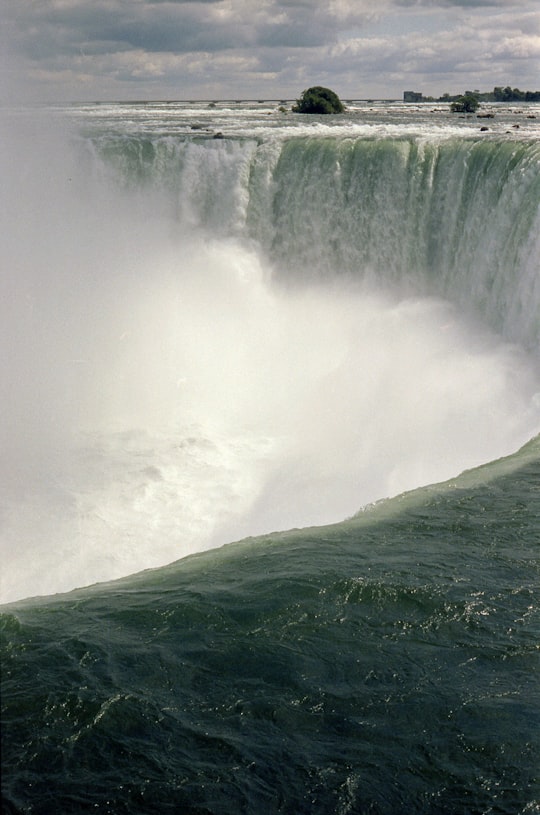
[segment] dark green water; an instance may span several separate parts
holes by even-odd
[[[426,488],[380,504],[349,522],[249,540],[114,583],[5,606],[2,615],[2,706],[3,812],[9,813],[210,813],[217,815],[244,813],[432,813],[531,813],[540,812],[540,443],[538,438],[519,453],[438,487]]]

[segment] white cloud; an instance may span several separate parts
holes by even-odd
[[[12,85],[12,95],[20,93],[21,81],[35,97],[83,98],[206,96],[297,96],[309,82],[328,84],[344,96],[401,96],[404,87],[414,87],[427,93],[458,92],[471,85],[488,89],[500,83],[536,90],[540,51],[540,20],[533,0],[381,0],[375,5],[369,0],[251,0],[81,0],[4,0],[0,45],[5,56],[4,86]]]
[[[493,53],[501,57],[506,57],[512,59],[534,59],[540,62],[540,36],[536,35],[526,36],[521,35],[518,37],[505,37],[494,46]]]

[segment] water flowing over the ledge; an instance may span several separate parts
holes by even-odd
[[[440,107],[434,111],[397,105],[353,105],[344,117],[294,117],[266,104],[83,105],[9,114],[2,153],[3,320],[0,529],[2,552],[2,807],[10,815],[71,813],[227,815],[294,812],[300,815],[493,813],[529,815],[540,811],[538,653],[540,497],[540,140],[533,114],[495,106],[488,132]]]
[[[198,107],[88,107],[69,109],[70,129],[45,119],[19,121],[4,167],[6,206],[5,268],[9,270],[3,380],[8,394],[2,430],[5,481],[3,534],[7,565],[2,598],[58,591],[160,565],[247,535],[344,519],[369,502],[448,477],[515,450],[538,432],[540,144],[523,131],[486,138],[454,126],[425,123],[413,130],[408,120],[379,132],[348,124],[298,124],[298,117],[268,125],[257,111],[211,113]],[[211,131],[211,115],[225,132]]]

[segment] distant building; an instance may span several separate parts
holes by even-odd
[[[403,94],[403,102],[419,102],[423,100],[423,96],[422,93],[411,91],[405,91]]]

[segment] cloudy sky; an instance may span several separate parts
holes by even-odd
[[[540,8],[536,0],[1,0],[0,30],[1,70],[0,102],[22,98],[48,101],[134,99],[296,98],[308,85],[321,84],[334,88],[342,98],[401,98],[405,88],[437,96],[472,89],[490,90],[497,84],[537,91],[540,85]]]

